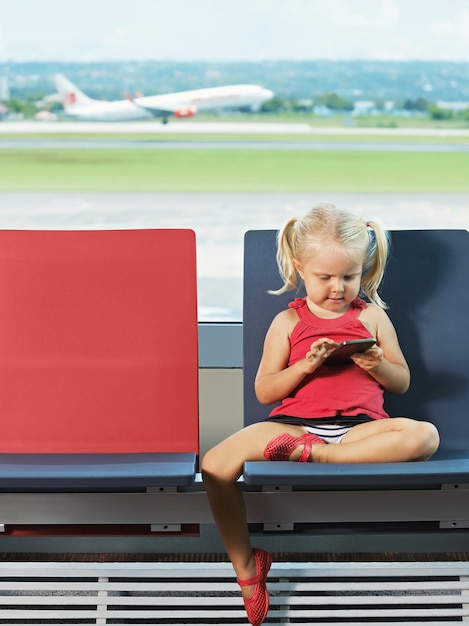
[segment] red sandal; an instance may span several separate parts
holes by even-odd
[[[324,441],[316,435],[308,433],[298,437],[294,437],[288,433],[282,433],[270,441],[267,445],[264,451],[264,457],[270,461],[288,461],[293,451],[301,445],[305,445],[303,451],[298,462],[307,462],[310,455],[312,445],[317,444],[324,444]]]
[[[237,583],[241,586],[245,586],[256,585],[252,596],[248,599],[243,599],[249,622],[254,626],[260,626],[263,622],[269,610],[269,596],[266,587],[266,579],[272,563],[272,556],[267,552],[261,549],[255,548],[252,551],[255,559],[256,567],[256,575],[250,579],[242,580],[237,579]]]

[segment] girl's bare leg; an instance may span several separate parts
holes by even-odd
[[[422,461],[429,459],[439,446],[439,437],[437,429],[430,423],[418,421],[406,418],[392,418],[373,421],[353,427],[345,436],[340,445],[317,445],[312,447],[310,460],[314,462],[331,463],[360,463]]]
[[[238,579],[245,580],[254,577],[256,569],[249,536],[244,499],[237,482],[242,472],[245,461],[265,460],[263,453],[268,442],[282,432],[290,432],[294,437],[304,434],[304,428],[274,423],[261,422],[250,426],[236,433],[207,452],[202,463],[202,470],[204,482],[214,519]],[[250,598],[254,590],[254,586],[242,587],[243,597]]]

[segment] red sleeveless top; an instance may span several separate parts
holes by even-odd
[[[306,376],[297,388],[287,397],[282,400],[281,404],[272,410],[270,416],[283,415],[304,418],[337,417],[340,424],[340,416],[351,416],[365,414],[374,419],[380,419],[390,417],[383,408],[384,392],[382,387],[366,372],[350,361],[348,365],[327,365],[323,363],[311,374]],[[299,320],[292,332],[290,340],[291,348],[288,367],[304,358],[314,340],[327,337],[339,342],[347,340],[371,337],[370,332],[358,318],[361,310],[366,307],[366,302],[357,297],[350,305],[348,310],[339,318],[325,319],[315,316],[307,307],[306,298],[297,298],[288,306],[296,310]]]

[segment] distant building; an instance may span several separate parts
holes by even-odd
[[[354,108],[351,114],[357,116],[366,115],[373,115],[378,113],[378,110],[374,101],[356,101],[354,104]]]
[[[10,111],[10,109],[1,103],[0,104],[0,120],[3,120],[7,118]]]
[[[469,102],[460,102],[442,101],[438,101],[436,104],[439,108],[452,111],[456,113],[469,109]]]
[[[0,102],[4,102],[10,100],[10,93],[9,88],[8,79],[6,76],[2,76],[1,78],[0,76]]]
[[[389,100],[382,103],[379,107],[376,102],[371,100],[367,101],[356,101],[354,104],[354,108],[352,112],[352,116],[371,115],[381,115],[384,113],[392,115],[394,113],[396,113],[395,104],[394,102]]]
[[[314,115],[319,116],[325,116],[323,117],[330,116],[335,114],[337,113],[333,111],[328,107],[324,105],[316,105],[313,107],[313,111]]]

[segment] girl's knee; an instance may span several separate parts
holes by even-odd
[[[201,470],[204,475],[208,475],[207,474],[216,476],[219,475],[222,464],[222,455],[217,452],[217,448],[212,448],[206,452],[202,460],[201,466]]]
[[[409,430],[408,435],[413,445],[414,449],[413,460],[427,460],[435,453],[439,446],[440,440],[439,434],[437,428],[430,422],[414,420],[409,420]]]
[[[437,450],[439,446],[440,442],[440,438],[439,433],[436,427],[432,423],[428,422],[421,422],[423,434],[425,445],[421,459],[425,460],[429,459]]]
[[[221,444],[218,445],[208,451],[207,451],[202,460],[201,466],[201,470],[204,480],[216,479],[229,482],[236,481],[242,473],[242,464],[240,468],[238,463],[228,455]]]

